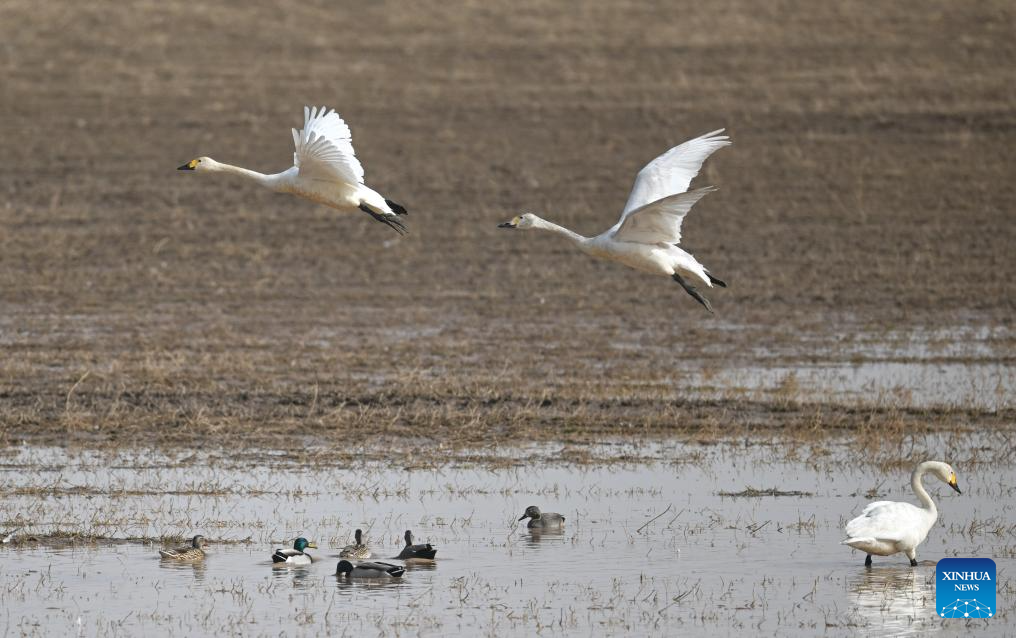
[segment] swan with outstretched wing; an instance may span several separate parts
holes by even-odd
[[[726,287],[726,283],[714,276],[689,253],[678,247],[684,219],[694,204],[715,188],[709,187],[688,191],[691,182],[700,170],[703,163],[713,152],[732,143],[721,129],[688,141],[657,157],[640,171],[618,222],[606,232],[594,237],[585,237],[530,213],[517,216],[510,221],[500,224],[500,228],[546,230],[566,237],[584,252],[596,257],[618,262],[637,270],[671,277],[711,313],[711,304],[693,284]]]
[[[350,129],[336,111],[323,107],[304,107],[304,125],[302,129],[292,131],[295,146],[294,165],[281,173],[265,174],[216,161],[208,157],[199,157],[179,167],[178,170],[227,173],[238,175],[277,192],[293,194],[344,212],[364,212],[402,234],[407,230],[398,217],[407,214],[404,207],[382,196],[364,183],[364,172],[352,146]]]

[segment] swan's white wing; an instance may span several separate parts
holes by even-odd
[[[680,242],[683,219],[695,203],[708,193],[714,191],[716,187],[704,187],[693,191],[668,196],[632,211],[624,217],[614,231],[612,237],[618,241],[652,244],[664,243],[675,244]]]
[[[905,505],[910,505],[902,503],[890,501],[876,501],[866,505],[861,514],[856,520],[862,519],[866,517],[877,515],[877,511],[886,508],[889,510],[893,510],[896,506]]]
[[[878,501],[866,506],[861,515],[846,523],[845,530],[850,540],[860,538],[873,538],[881,540],[900,541],[909,536],[913,535],[926,524],[926,516],[920,508],[908,503],[885,501]]]
[[[364,171],[356,157],[352,146],[350,129],[337,113],[324,107],[304,107],[305,121],[303,130],[292,129],[295,147],[294,165],[299,168],[299,174],[302,178],[344,182],[355,185],[363,182]]]
[[[727,136],[721,134],[725,129],[720,129],[688,141],[667,151],[645,166],[638,174],[621,217],[622,223],[628,214],[646,205],[671,195],[685,192],[707,158],[718,149],[731,144]]]

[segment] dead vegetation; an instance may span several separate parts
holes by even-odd
[[[851,430],[865,449],[886,449],[911,431],[1006,427],[1013,409],[915,409],[904,393],[873,409],[813,395],[791,374],[765,399],[721,384],[703,399],[711,375],[743,366],[884,361],[916,356],[878,351],[881,343],[909,343],[918,327],[933,330],[919,357],[925,361],[1005,364],[1014,360],[1014,181],[1013,8],[1004,2],[801,5],[620,6],[594,2],[578,13],[553,2],[527,3],[526,9],[462,8],[427,1],[404,11],[291,5],[283,20],[271,5],[205,9],[143,3],[112,13],[87,3],[52,7],[14,0],[0,26],[5,170],[0,173],[0,345],[0,441],[110,446],[326,448],[346,460],[406,450],[406,464],[434,462],[465,446],[486,449],[523,442],[685,437],[691,440],[786,435],[791,440]],[[505,234],[494,225],[521,210],[534,210],[587,233],[612,223],[636,169],[671,144],[726,125],[736,144],[713,157],[700,181],[723,187],[698,207],[687,226],[687,245],[732,286],[714,296],[718,317],[703,314],[671,283],[572,254],[551,238]],[[334,104],[349,121],[372,184],[410,207],[410,235],[402,239],[366,219],[341,218],[306,202],[176,172],[173,167],[201,152],[265,170],[284,169],[292,152],[286,128],[298,123],[302,103]],[[385,35],[383,47],[345,36],[350,26]]]
[[[769,488],[759,489],[748,486],[743,490],[738,492],[732,492],[722,491],[718,492],[718,496],[740,498],[754,498],[770,496],[773,497],[812,497],[814,494],[810,492],[795,490],[781,490],[775,487]]]

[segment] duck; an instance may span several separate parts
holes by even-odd
[[[410,530],[406,530],[404,536],[406,545],[396,558],[404,560],[417,559],[425,559],[430,560],[434,559],[437,551],[430,543],[422,544],[413,544],[413,535]]]
[[[616,262],[639,271],[670,277],[711,314],[713,310],[711,303],[695,285],[727,288],[727,283],[715,276],[692,255],[679,247],[682,236],[682,225],[685,217],[695,203],[716,188],[706,187],[688,191],[691,182],[697,175],[704,161],[715,151],[731,144],[723,129],[718,129],[670,149],[645,166],[638,174],[626,204],[617,223],[613,227],[594,237],[586,237],[531,213],[525,213],[497,226],[507,229],[534,229],[548,231],[566,238],[580,250],[593,257]]]
[[[199,561],[204,559],[206,555],[203,549],[205,545],[205,538],[201,535],[195,535],[192,539],[190,546],[162,550],[158,551],[162,559],[167,559],[183,561]]]
[[[293,166],[281,173],[267,174],[219,162],[207,156],[198,157],[178,167],[178,170],[205,173],[224,173],[239,176],[276,192],[292,194],[346,213],[365,213],[403,235],[407,230],[398,217],[408,214],[405,207],[379,194],[364,183],[364,170],[353,150],[350,129],[338,113],[323,106],[319,107],[304,107],[304,127],[300,130],[292,129],[295,148]]]
[[[273,563],[283,563],[295,565],[307,565],[313,562],[313,557],[304,551],[309,548],[317,549],[316,544],[302,537],[298,537],[294,542],[293,549],[285,548],[276,550],[272,557]]]
[[[367,546],[362,542],[362,529],[356,529],[354,534],[355,544],[345,546],[340,552],[339,556],[342,558],[367,559],[372,556],[371,552]]]
[[[336,574],[341,577],[354,578],[377,579],[392,579],[402,577],[405,572],[404,566],[383,562],[360,562],[355,565],[347,560],[340,560],[337,566]]]
[[[560,529],[564,527],[565,517],[561,514],[549,512],[541,512],[537,506],[528,506],[523,515],[517,520],[521,521],[527,518],[530,519],[526,526],[531,529]]]
[[[865,552],[865,566],[872,567],[872,555],[887,556],[902,552],[910,559],[911,566],[917,566],[916,549],[926,538],[938,517],[937,508],[922,483],[924,475],[929,473],[947,484],[958,493],[962,494],[958,484],[956,473],[950,465],[941,461],[924,461],[915,468],[911,476],[911,488],[922,505],[918,506],[905,502],[879,501],[868,504],[859,516],[849,521],[845,527],[847,538],[840,543]]]

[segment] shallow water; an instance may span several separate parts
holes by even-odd
[[[1013,364],[1012,332],[1006,327],[956,326],[947,328],[915,328],[904,331],[870,332],[860,328],[851,333],[833,332],[788,333],[742,352],[728,350],[729,346],[722,341],[711,347],[725,365],[717,366],[714,359],[684,359],[682,377],[673,381],[686,394],[709,398],[747,397],[763,401],[787,401],[872,406],[888,406],[930,408],[963,408],[995,411],[1016,408],[1016,368]],[[612,344],[615,349],[646,351],[644,335],[637,333]],[[727,323],[723,328],[734,333],[748,330],[749,326]],[[748,358],[736,365],[726,364],[740,353]]]
[[[700,396],[723,397],[739,393],[764,400],[781,397],[787,400],[810,402],[830,401],[834,403],[945,408],[974,408],[989,411],[997,411],[1016,407],[1016,367],[1002,363],[960,363],[876,361],[844,364],[829,362],[805,365],[746,366],[692,376],[690,387]]]
[[[408,470],[388,467],[308,469],[267,455],[263,464],[192,458],[185,464],[153,454],[69,454],[62,450],[21,448],[3,459],[5,525],[21,520],[21,536],[65,530],[125,539],[203,533],[212,541],[204,565],[173,564],[157,560],[158,544],[142,541],[59,547],[30,542],[0,547],[1,623],[7,632],[34,635],[211,635],[225,632],[249,635],[380,634],[556,635],[689,634],[829,635],[1004,634],[1016,608],[1016,588],[1006,567],[1016,553],[1014,526],[1004,504],[1012,502],[1015,468],[957,463],[964,495],[956,495],[943,484],[931,483],[941,514],[912,569],[904,557],[877,558],[873,570],[862,567],[863,555],[839,545],[844,520],[860,511],[871,489],[881,498],[911,500],[906,469],[887,472],[850,463],[838,450],[796,461],[774,448],[665,445],[654,451],[657,462],[589,467],[551,464],[542,468]],[[999,565],[999,612],[993,620],[970,623],[936,618],[934,606],[934,561],[944,556],[992,556]],[[339,548],[349,542],[354,528],[363,526],[377,557],[397,555],[405,528],[439,547],[434,564],[412,565],[403,580],[392,583],[345,582],[333,576]],[[273,567],[270,552],[298,534],[318,542],[318,562],[307,568]],[[532,535],[516,520],[530,503],[568,516],[564,533]],[[719,492],[739,492],[747,486],[811,493],[796,497],[722,497]]]

